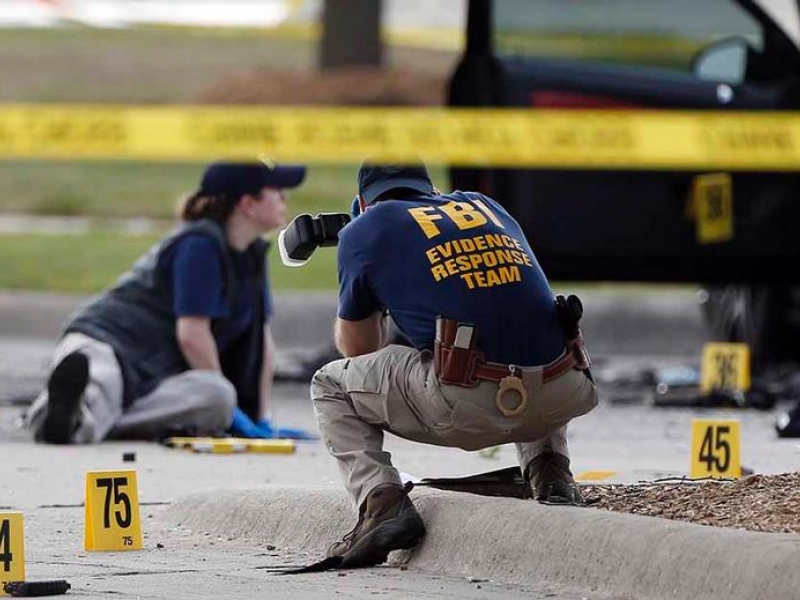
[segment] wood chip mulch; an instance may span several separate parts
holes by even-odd
[[[699,481],[674,479],[631,485],[616,484],[606,485],[582,485],[582,491],[594,508],[685,521],[703,525],[738,528],[762,532],[785,533],[800,533],[800,473],[776,475],[753,475],[737,481]]]

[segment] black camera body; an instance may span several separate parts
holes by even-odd
[[[306,262],[318,247],[330,247],[338,245],[339,233],[351,220],[351,215],[344,213],[321,213],[313,217],[308,214],[297,215],[279,236],[279,244],[282,258],[285,264],[296,267]]]

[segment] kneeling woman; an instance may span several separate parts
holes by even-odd
[[[261,237],[286,223],[286,189],[300,186],[305,176],[305,167],[223,162],[210,165],[204,172],[199,190],[184,201],[181,224],[145,254],[115,285],[81,307],[68,323],[57,346],[47,386],[28,411],[25,422],[38,441],[58,444],[98,442],[106,438],[157,439],[173,434],[210,435],[246,425],[250,435],[268,437],[267,405],[271,392],[273,347],[268,325],[272,310],[265,260],[268,244]]]

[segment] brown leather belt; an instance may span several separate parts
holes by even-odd
[[[478,363],[475,370],[475,377],[479,379],[498,382],[504,378],[510,376],[519,376],[519,367],[488,362],[486,363]],[[564,354],[553,362],[543,367],[542,375],[542,379],[545,383],[557,378],[567,372],[578,367],[579,363],[574,354],[575,353],[565,351]]]
[[[436,375],[442,383],[471,387],[477,386],[482,379],[499,383],[506,378],[520,378],[522,367],[489,362],[485,362],[483,353],[475,347],[476,335],[473,327],[448,319],[440,318],[437,322],[437,334],[434,346],[434,366]],[[590,362],[583,340],[579,331],[577,336],[567,342],[567,347],[562,355],[554,361],[543,367],[542,376],[543,382],[548,382],[573,369],[585,370],[589,368]]]
[[[509,376],[520,376],[521,367],[489,362],[482,362],[476,359],[470,379],[498,382]],[[566,351],[558,359],[543,367],[542,374],[542,381],[546,383],[561,376],[572,369],[582,368],[581,363],[576,357],[574,352]],[[443,364],[447,363],[451,349],[440,346],[441,359]]]

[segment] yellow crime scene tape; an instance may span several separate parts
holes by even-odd
[[[0,108],[0,159],[112,159],[152,161],[203,161],[219,158],[277,157],[282,161],[329,163],[359,162],[366,157],[397,161],[419,159],[457,166],[504,166],[509,167],[764,170],[791,171],[800,170],[800,113],[781,113],[677,111],[491,110],[432,108],[322,108],[217,106],[213,107],[165,106],[161,107],[91,105],[5,105]]]

